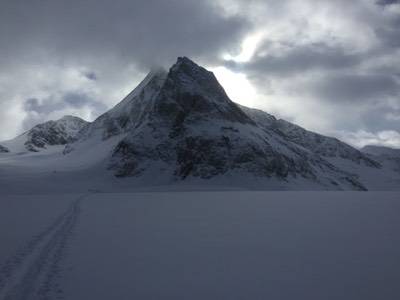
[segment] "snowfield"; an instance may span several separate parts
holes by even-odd
[[[185,57],[180,57],[170,69],[151,72],[123,101],[90,123],[72,116],[39,124],[15,138],[0,143],[0,300],[107,299],[204,299],[209,300],[258,299],[353,300],[400,299],[400,158],[398,150],[370,146],[361,151],[336,139],[315,133],[259,110],[237,105],[228,96],[213,74]],[[329,192],[325,190],[370,190],[375,192]]]
[[[0,196],[0,299],[352,299],[400,299],[400,238],[400,198],[398,192],[277,192],[221,191],[161,191],[155,192],[61,194]]]

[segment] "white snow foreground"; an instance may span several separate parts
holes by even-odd
[[[240,106],[231,101],[212,73],[183,56],[169,71],[161,70],[152,71],[139,86],[117,105],[91,123],[71,117],[38,125],[14,140],[1,143],[0,154],[0,189],[5,193],[58,192],[84,192],[88,190],[117,191],[130,191],[145,186],[178,186],[182,188],[194,186],[215,186],[243,189],[284,190],[400,190],[400,159],[365,153],[338,140],[311,132],[291,123],[276,118],[262,111]]]
[[[15,299],[58,299],[62,291],[58,286],[56,281],[60,273],[60,263],[63,258],[71,236],[76,226],[80,211],[80,202],[86,196],[80,196],[75,198],[68,207],[57,217],[40,231],[36,232],[34,236],[5,261],[0,269],[0,299],[10,300]],[[17,226],[26,231],[24,220],[18,220],[22,222]],[[6,243],[6,247],[11,247],[10,243]],[[40,200],[35,204],[41,205]],[[46,211],[48,209],[41,207]]]
[[[0,299],[27,300],[36,299],[209,299],[288,299],[396,300],[400,298],[400,270],[399,251],[400,209],[399,192],[288,192],[193,191],[189,192],[152,192],[121,194],[71,194],[16,196],[0,196]]]

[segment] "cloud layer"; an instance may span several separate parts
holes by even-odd
[[[221,0],[217,1],[171,0],[116,0],[111,2],[103,0],[38,0],[26,1],[4,0],[0,5],[0,127],[0,139],[9,138],[38,122],[68,114],[74,114],[91,120],[121,99],[144,75],[154,65],[171,65],[177,56],[186,55],[209,67],[218,68],[224,67],[247,78],[256,90],[256,95],[251,94],[252,99],[238,99],[316,131],[337,136],[357,146],[372,143],[400,147],[400,2],[393,0],[316,1],[284,0]]]
[[[400,1],[369,1],[365,0],[347,1],[304,1],[288,0],[283,2],[275,3],[271,1],[238,1],[238,6],[258,8],[252,10],[255,28],[263,33],[263,38],[250,60],[243,62],[232,60],[226,62],[226,66],[240,72],[245,73],[259,90],[260,97],[258,106],[285,118],[317,131],[337,136],[359,147],[370,142],[400,147],[399,134],[390,135],[391,140],[380,138],[388,132],[399,132],[400,128],[400,42]]]

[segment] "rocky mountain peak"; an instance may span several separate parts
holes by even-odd
[[[247,123],[254,123],[235,103],[231,101],[213,73],[198,65],[186,57],[180,57],[177,61],[170,69],[167,77],[154,104],[154,112],[167,121],[171,121],[176,123],[201,121],[210,120],[224,120],[232,122]]]
[[[182,93],[183,92],[191,94],[199,93],[206,94],[210,96],[218,96],[218,100],[226,100],[228,97],[225,92],[223,88],[219,83],[217,79],[213,73],[198,65],[186,57],[179,57],[177,61],[170,69],[167,80],[166,84],[173,84],[180,88]]]
[[[209,79],[207,80],[213,79],[212,73],[213,75],[213,73],[198,65],[187,57],[179,57],[176,62],[170,69],[169,71],[169,75],[175,76],[179,74],[187,76],[187,79],[198,80],[205,79]]]
[[[181,132],[187,124],[220,120],[256,125],[235,103],[231,101],[213,73],[198,65],[186,57],[180,57],[168,72],[161,68],[152,69],[137,87],[112,109],[101,116],[79,135],[83,138],[88,138],[94,135],[100,135],[104,140],[117,135],[135,130],[142,126],[154,128],[158,130],[170,128],[174,133]]]

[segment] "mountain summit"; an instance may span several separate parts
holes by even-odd
[[[191,179],[204,180],[262,181],[278,188],[285,185],[310,186],[325,189],[367,189],[355,174],[335,165],[330,159],[335,158],[373,169],[380,169],[380,164],[359,151],[335,139],[312,133],[286,121],[278,120],[264,112],[240,106],[231,101],[213,73],[198,65],[186,57],[180,57],[168,72],[164,70],[154,70],[122,101],[85,128],[78,134],[77,141],[66,146],[65,154],[87,148],[97,143],[107,145],[106,167],[118,177],[132,177],[144,180],[156,176],[162,182],[171,182]]]
[[[236,104],[229,99],[223,88],[219,83],[213,73],[199,66],[187,58],[178,58],[176,64],[170,70],[161,91],[159,100],[156,104],[155,110],[168,119],[174,118],[178,124],[182,118],[195,118],[214,119],[237,122],[244,124],[249,123],[254,123]]]

